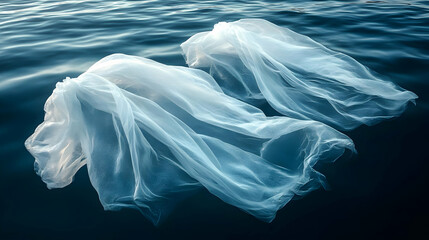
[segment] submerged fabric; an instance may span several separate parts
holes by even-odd
[[[402,113],[409,101],[413,101],[417,97],[414,93],[404,90],[392,83],[379,79],[365,67],[350,57],[341,53],[330,50],[306,36],[294,32],[286,28],[282,28],[262,19],[244,19],[229,23],[223,22],[216,24],[213,30],[196,34],[181,45],[187,62],[190,67],[206,69],[216,79],[226,94],[242,100],[257,106],[266,101],[277,111],[286,116],[302,119],[311,119],[323,122],[343,130],[349,130],[357,127],[362,124],[372,125],[384,119],[393,117]]]
[[[61,188],[71,183],[76,172],[86,163],[91,182],[98,193],[104,208],[112,210],[127,207],[137,208],[149,219],[156,224],[164,218],[179,200],[198,189],[204,188],[224,201],[237,207],[264,221],[271,221],[275,216],[276,211],[283,206],[295,195],[301,195],[323,184],[323,176],[311,168],[319,161],[334,161],[347,149],[354,150],[352,141],[345,135],[324,124],[310,120],[297,120],[285,117],[266,117],[259,109],[226,95],[211,76],[201,70],[164,65],[145,58],[116,54],[102,59],[79,77],[59,82],[45,105],[45,120],[24,144],[36,159],[36,170],[49,188]]]

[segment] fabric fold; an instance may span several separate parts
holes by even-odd
[[[311,120],[299,120],[286,117],[268,117],[259,109],[225,94],[213,78],[201,70],[164,65],[148,59],[120,54],[115,54],[104,58],[78,77],[61,81],[45,104],[45,120],[26,141],[25,146],[36,159],[36,171],[49,188],[59,188],[70,184],[77,171],[86,164],[91,182],[96,190],[105,209],[114,210],[126,207],[137,208],[156,225],[163,220],[180,200],[199,189],[204,188],[224,201],[241,209],[264,221],[272,221],[278,209],[284,206],[293,196],[307,193],[323,184],[323,176],[312,168],[318,161],[333,161],[342,155],[346,149],[354,151],[353,143],[347,136],[324,124]]]
[[[367,68],[349,56],[329,49],[308,37],[261,19],[244,19],[234,22],[221,22],[215,25],[213,31],[197,33],[181,45],[187,63],[190,67],[203,69],[210,73],[218,82],[226,94],[258,106],[266,102],[279,113],[286,116],[301,119],[310,119],[323,122],[341,130],[351,130],[363,124],[368,125],[373,125],[385,119],[400,115],[405,109],[409,101],[414,103],[417,96],[413,93],[405,90],[391,82],[385,81],[376,76]]]

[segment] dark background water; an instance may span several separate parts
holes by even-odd
[[[79,238],[109,239],[113,238],[168,239],[194,238],[203,239],[264,239],[271,238],[303,239],[415,237],[422,233],[428,236],[429,137],[429,1],[185,1],[79,1],[39,1],[15,0],[0,2],[0,235],[0,239],[56,239]],[[33,158],[24,148],[24,141],[44,119],[43,105],[58,81],[68,76],[76,77],[100,58],[113,53],[123,53],[147,57],[166,64],[185,65],[179,45],[189,37],[198,32],[211,30],[214,24],[220,21],[234,21],[243,18],[262,18],[309,36],[330,48],[347,54],[394,82],[418,95],[417,106],[411,106],[401,117],[370,127],[362,127],[347,133],[355,142],[359,154],[350,159],[340,159],[336,163],[318,167],[325,174],[331,186],[331,191],[318,190],[297,201],[292,201],[283,208],[271,224],[261,222],[204,191],[180,204],[163,225],[154,228],[138,211],[104,212],[96,194],[89,181],[86,168],[82,168],[71,185],[63,189],[49,190],[33,170]]]

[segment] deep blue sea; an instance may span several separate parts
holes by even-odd
[[[163,0],[141,1],[79,0],[63,1],[41,0],[5,0],[0,3],[0,239],[273,239],[346,239],[379,237],[383,239],[391,237],[414,238],[421,234],[428,235],[429,197],[429,1],[225,1],[184,1]],[[64,189],[49,190],[33,170],[34,158],[25,150],[24,141],[44,119],[43,105],[58,81],[68,77],[76,77],[99,59],[113,53],[122,53],[147,57],[166,64],[186,66],[179,45],[195,33],[211,30],[218,21],[234,21],[242,18],[262,18],[310,37],[328,47],[351,56],[389,80],[418,95],[417,106],[411,106],[399,117],[371,127],[364,126],[347,133],[355,142],[358,154],[351,158],[344,158],[318,168],[328,179],[330,191],[318,190],[285,206],[271,224],[262,222],[203,191],[181,203],[163,225],[155,227],[136,210],[126,210],[115,212],[104,211],[90,182],[85,167],[80,170],[72,184]]]

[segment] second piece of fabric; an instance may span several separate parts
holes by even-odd
[[[370,72],[366,67],[347,55],[333,51],[316,42],[308,37],[278,26],[262,19],[244,19],[229,23],[223,22],[216,24],[213,30],[196,34],[181,45],[187,62],[190,67],[205,69],[212,75],[227,94],[257,106],[266,101],[277,111],[286,116],[302,119],[311,119],[323,122],[343,130],[350,130],[362,124],[372,125],[384,119],[400,115],[406,107],[408,102],[413,101],[418,97],[413,93],[402,89],[391,82],[383,81]]]

